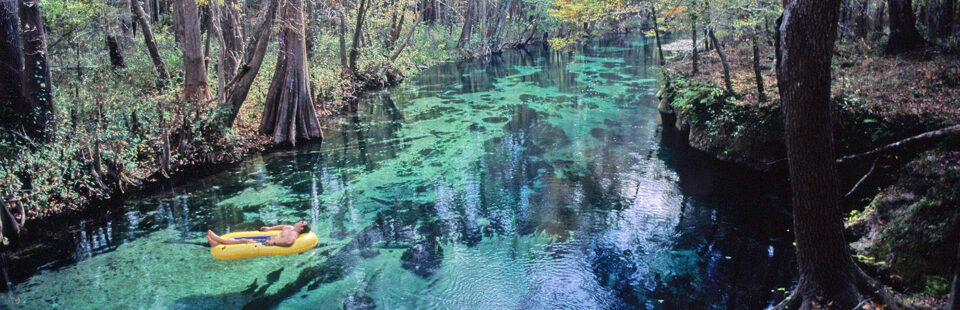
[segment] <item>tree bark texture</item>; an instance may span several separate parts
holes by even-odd
[[[349,52],[348,58],[349,72],[352,74],[356,74],[357,70],[357,61],[360,55],[360,45],[362,38],[364,20],[369,9],[369,0],[360,0],[357,10],[356,22],[352,39],[351,48]]]
[[[831,62],[836,38],[840,0],[792,0],[787,3],[779,29],[778,84],[781,96],[794,217],[794,229],[800,278],[792,296],[777,308],[810,309],[811,301],[823,298],[842,309],[851,309],[864,299],[863,293],[882,295],[882,287],[863,273],[852,259],[844,235],[839,200],[839,179],[836,166],[830,108]]]
[[[303,13],[303,5],[302,0],[286,0],[281,8],[281,15],[283,21],[280,36],[279,53],[276,70],[267,95],[264,112],[259,130],[263,134],[272,135],[276,144],[289,143],[295,145],[298,139],[322,139],[322,132],[314,108],[308,80],[304,34]]]
[[[52,138],[56,127],[55,117],[56,111],[52,95],[52,82],[47,61],[47,53],[45,35],[40,13],[39,0],[20,0],[19,14],[20,18],[23,43],[22,52],[24,68],[22,80],[24,97],[32,111],[31,116],[35,129],[31,136],[41,141],[47,141]]]
[[[665,64],[665,59],[663,54],[662,45],[658,24],[656,10],[655,8],[651,8],[651,15],[653,23],[655,34],[659,58],[659,64],[663,67]]]
[[[949,310],[960,310],[960,246],[958,246],[958,250],[954,267],[954,272],[951,289],[950,297],[948,305],[946,309]]]
[[[116,36],[111,33],[108,28],[106,35],[106,46],[107,46],[111,64],[115,68],[119,68],[126,67],[122,52],[120,47],[120,43]]]
[[[24,99],[22,91],[23,87],[22,81],[23,67],[23,61],[19,33],[18,0],[0,0],[0,118],[3,126],[11,130],[35,130],[25,117],[31,113],[31,109]]]
[[[461,31],[460,37],[458,41],[457,48],[463,48],[469,45],[471,31],[473,27],[474,13],[474,7],[475,5],[472,0],[467,0],[467,10],[464,16],[464,22],[463,27]]]
[[[227,128],[232,126],[248,94],[249,90],[259,71],[266,53],[266,49],[270,41],[271,35],[276,13],[280,0],[269,0],[263,16],[263,20],[254,32],[245,50],[242,64],[232,80],[222,82],[227,84],[225,88],[226,97],[220,109],[226,112],[222,125]]]
[[[154,38],[150,22],[147,18],[139,1],[133,1],[132,3],[135,16],[137,21],[140,25],[146,47],[162,84],[164,84],[170,77],[166,66],[160,54]]]
[[[726,91],[727,91],[729,95],[734,95],[735,93],[732,87],[732,81],[731,83],[729,64],[726,55],[723,50],[716,37],[713,29],[712,28],[709,32],[709,37],[713,44],[721,60],[722,65],[723,69],[723,74]]]
[[[951,33],[953,28],[954,16],[954,9],[956,0],[926,0],[926,8],[927,14],[924,22],[928,29],[929,36],[936,38],[947,38]]]
[[[202,101],[207,99],[209,93],[202,49],[202,42],[200,32],[200,23],[197,6],[195,0],[177,0],[175,3],[175,8],[179,13],[181,23],[182,35],[181,50],[182,48],[184,67],[184,87],[182,96],[182,100],[187,101]]]
[[[887,53],[894,54],[914,50],[921,47],[924,41],[916,27],[915,22],[916,18],[911,4],[911,0],[887,0],[890,29],[890,35],[885,50]]]
[[[757,88],[758,94],[758,102],[766,102],[767,98],[764,89],[764,85],[763,78],[761,72],[760,63],[759,42],[758,35],[759,29],[754,29],[752,35],[753,59],[753,66]]]
[[[696,75],[699,71],[698,65],[699,61],[699,54],[697,42],[697,18],[695,15],[691,17],[691,25],[692,47],[692,63],[693,67],[692,71],[692,75]]]
[[[339,25],[339,53],[341,64],[342,71],[345,73],[350,74],[350,69],[348,61],[345,38],[346,34],[346,23],[345,18],[346,12],[343,8],[341,3],[340,6],[338,15]]]
[[[232,80],[238,71],[242,56],[244,53],[244,44],[240,26],[240,14],[237,0],[224,0],[221,6],[215,6],[217,9],[217,16],[220,26],[220,35],[217,36],[220,44],[220,59],[218,64],[220,76],[218,77],[221,84],[225,87],[228,82]]]

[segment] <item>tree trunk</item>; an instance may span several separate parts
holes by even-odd
[[[306,32],[305,43],[306,51],[308,60],[313,58],[315,54],[315,44],[316,30],[319,26],[316,21],[318,20],[315,15],[316,15],[314,4],[314,1],[310,0],[306,0],[306,16],[308,21],[305,26],[305,34]]]
[[[34,124],[27,117],[32,110],[23,97],[23,64],[19,30],[18,5],[18,0],[0,0],[0,119],[2,126],[14,131],[35,132]]]
[[[303,9],[302,0],[286,0],[281,10],[284,23],[280,35],[279,52],[275,74],[266,98],[264,112],[259,130],[263,134],[272,135],[276,144],[289,143],[295,145],[298,139],[322,139],[322,132],[314,108],[308,80],[303,21]]]
[[[240,29],[240,15],[237,0],[224,0],[222,6],[213,5],[212,7],[216,8],[219,22],[220,33],[217,37],[220,45],[220,59],[218,64],[218,68],[220,73],[219,80],[223,91],[227,83],[233,79],[239,68],[241,57],[244,53],[243,38]]]
[[[665,64],[665,59],[663,54],[662,45],[658,24],[656,12],[656,8],[651,8],[651,15],[655,32],[655,36],[658,50],[659,60],[659,64],[664,67]]]
[[[23,94],[32,111],[31,116],[35,125],[35,130],[31,136],[41,141],[48,141],[53,138],[56,127],[55,118],[56,112],[52,94],[52,83],[46,57],[47,53],[44,29],[39,9],[39,0],[20,0],[19,14],[20,18],[23,43],[23,48],[22,52],[24,64],[23,77]]]
[[[140,25],[145,44],[158,75],[161,85],[166,83],[166,82],[170,77],[166,66],[160,54],[153,35],[151,25],[138,1],[134,1],[132,4],[136,19]]]
[[[250,88],[262,64],[271,35],[277,9],[280,0],[269,0],[263,20],[252,35],[245,51],[242,64],[232,80],[228,84],[226,81],[222,82],[227,84],[225,87],[226,98],[222,104],[220,111],[227,111],[222,123],[224,127],[228,128],[232,126],[248,94]]]
[[[354,29],[353,40],[351,44],[351,47],[348,58],[348,64],[351,74],[356,74],[357,70],[356,63],[359,57],[360,53],[359,49],[362,38],[362,28],[368,8],[369,2],[368,0],[360,0],[360,4],[358,6],[356,24]]]
[[[692,47],[692,65],[693,63],[692,75],[696,75],[699,71],[698,65],[699,61],[699,53],[697,45],[697,29],[696,25],[697,25],[696,21],[697,17],[695,16],[691,16],[691,25]]]
[[[888,54],[894,54],[914,50],[920,48],[924,42],[917,29],[915,23],[915,17],[910,0],[887,0],[890,23],[890,35],[885,50]]]
[[[474,4],[472,0],[467,0],[467,11],[464,17],[464,22],[463,27],[461,31],[460,37],[458,41],[457,48],[463,48],[469,45],[470,38],[473,25],[474,13]]]
[[[841,309],[851,309],[864,299],[864,293],[878,297],[875,301],[885,303],[894,310],[897,306],[878,283],[865,275],[852,259],[844,236],[839,201],[839,180],[836,168],[830,107],[831,63],[837,31],[840,0],[793,0],[788,3],[782,16],[779,54],[777,58],[778,85],[781,96],[794,218],[794,229],[800,278],[796,288],[788,299],[778,305],[779,309],[810,309],[814,300],[822,305],[830,303]]]
[[[951,290],[950,296],[949,303],[946,309],[949,310],[960,310],[960,246],[958,246],[958,250],[954,267],[954,272]]]
[[[408,32],[405,36],[403,42],[396,49],[394,53],[390,58],[391,62],[395,61],[408,44],[415,31],[421,20],[419,15],[415,18],[414,23],[411,27]]]
[[[187,101],[203,101],[208,97],[209,93],[202,49],[202,42],[200,34],[200,24],[197,6],[195,0],[177,0],[175,4],[180,17],[182,33],[182,50],[184,66],[184,87],[182,96],[182,100]]]
[[[709,33],[709,37],[719,56],[722,64],[725,87],[729,95],[736,95],[732,87],[732,84],[730,76],[729,67],[726,56],[721,47],[717,38],[716,37],[713,29],[710,29]]]
[[[112,34],[108,28],[106,31],[106,44],[108,49],[109,55],[111,61],[111,65],[115,68],[120,68],[125,67],[125,63],[122,52],[120,47],[120,43],[116,36]]]
[[[346,23],[345,19],[346,13],[341,4],[340,4],[338,16],[339,22],[339,54],[341,63],[341,67],[344,74],[348,76],[352,76],[352,72],[350,70],[347,54],[345,39],[346,33]]]
[[[763,78],[761,73],[759,48],[758,29],[754,28],[752,34],[753,56],[753,66],[757,88],[758,94],[758,101],[762,103],[762,102],[766,102],[767,98],[764,91],[764,85]]]
[[[928,0],[926,4],[926,13],[925,23],[928,29],[930,36],[936,38],[945,38],[949,36],[952,31],[953,26],[954,8],[956,0]]]

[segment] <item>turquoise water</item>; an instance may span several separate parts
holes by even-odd
[[[3,294],[0,306],[13,309],[262,309],[589,309],[762,308],[781,298],[793,277],[793,254],[784,203],[765,181],[686,149],[671,133],[661,131],[656,107],[657,73],[650,42],[641,37],[612,35],[572,54],[533,46],[481,60],[435,66],[388,91],[373,93],[343,115],[324,121],[324,144],[257,155],[222,173],[125,201],[122,206],[58,222],[60,227],[37,233],[41,241],[16,254],[7,270],[15,284]],[[316,248],[299,255],[223,261],[213,259],[203,245],[206,228],[222,233],[299,220],[308,220],[321,241]]]

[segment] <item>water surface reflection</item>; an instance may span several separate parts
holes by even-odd
[[[533,46],[476,61],[435,66],[392,90],[372,94],[343,115],[324,124],[326,139],[322,145],[255,156],[235,169],[166,192],[128,201],[125,206],[69,224],[69,239],[47,241],[20,256],[25,260],[41,258],[50,264],[26,273],[4,300],[8,308],[97,308],[120,304],[152,308],[354,308],[499,309],[762,308],[781,297],[793,274],[788,217],[779,198],[759,180],[690,151],[659,127],[654,94],[657,88],[650,41],[641,37],[616,36],[603,39],[576,53],[559,52]],[[212,260],[202,245],[201,231],[252,230],[266,223],[289,222],[307,218],[322,239],[317,248],[300,255],[232,261]]]

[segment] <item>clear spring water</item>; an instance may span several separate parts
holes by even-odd
[[[393,89],[365,97],[352,112],[324,121],[325,140],[321,145],[256,155],[227,171],[143,197],[127,199],[123,206],[68,220],[56,227],[32,233],[39,241],[17,254],[7,269],[16,283],[1,296],[0,308],[25,309],[262,309],[633,309],[763,308],[781,298],[795,275],[788,217],[778,196],[763,181],[688,150],[660,126],[654,95],[658,88],[652,41],[639,36],[610,36],[572,54],[532,46],[482,60],[434,66]],[[299,220],[307,219],[321,240],[316,248],[299,255],[226,261],[214,260],[202,243],[207,228],[222,233]]]

